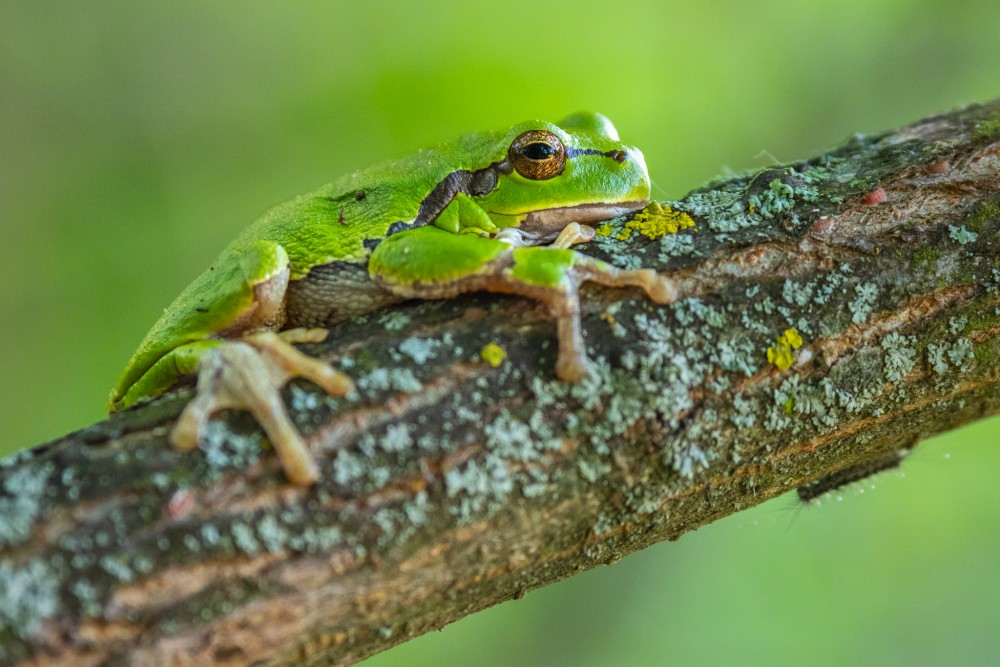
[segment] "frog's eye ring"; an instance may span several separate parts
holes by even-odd
[[[542,130],[532,130],[521,134],[512,143],[509,149],[508,154],[510,160],[518,174],[525,178],[532,180],[545,180],[561,174],[564,168],[566,160],[566,149],[558,136],[550,132]]]

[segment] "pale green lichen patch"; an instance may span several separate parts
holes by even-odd
[[[448,498],[457,500],[457,504],[451,506],[451,512],[463,523],[469,521],[473,516],[492,512],[503,506],[509,494],[513,491],[514,485],[509,469],[497,459],[487,459],[482,463],[472,460],[460,467],[448,469],[444,475],[445,490]]]
[[[793,170],[768,170],[753,177],[741,188],[738,181],[728,186],[694,193],[680,201],[665,203],[674,210],[687,212],[698,220],[706,220],[709,230],[719,233],[734,232],[771,223],[774,219],[788,215],[793,225],[800,223],[794,205],[796,201],[818,202],[819,192],[817,184],[829,177],[829,173],[811,169],[809,178]],[[767,182],[760,182],[763,177]]]
[[[30,536],[32,528],[41,512],[46,491],[50,489],[50,480],[55,470],[51,462],[39,465],[25,464],[6,475],[2,488],[3,494],[0,498],[0,548],[18,544]]]
[[[813,283],[807,282],[802,283],[786,279],[783,284],[782,297],[787,303],[799,306],[806,306],[812,299],[814,294],[815,286]]]
[[[779,179],[775,179],[769,183],[769,187],[761,193],[751,195],[748,199],[748,209],[750,213],[758,212],[765,218],[769,219],[791,210],[795,200],[795,190],[793,186]]]
[[[135,577],[135,573],[129,565],[129,559],[127,555],[123,554],[106,554],[99,559],[98,563],[101,569],[120,582],[131,582]]]
[[[235,433],[224,420],[211,420],[203,432],[200,448],[204,455],[203,460],[213,471],[216,476],[229,469],[244,469],[259,462],[265,442],[263,434],[256,429],[246,433]]]
[[[657,259],[661,264],[667,264],[671,258],[696,255],[697,251],[695,250],[693,237],[689,235],[681,234],[675,235],[668,235],[662,238],[660,242],[660,252]]]
[[[411,434],[409,425],[405,424],[394,424],[387,427],[383,436],[377,440],[379,445],[385,452],[401,452],[413,446],[413,438]]]
[[[102,609],[97,587],[87,579],[79,579],[72,584],[70,589],[80,607],[81,611],[85,617],[95,617],[101,614]]]
[[[234,522],[230,528],[230,533],[236,548],[248,555],[253,556],[259,554],[261,550],[261,546],[251,526],[242,522]]]
[[[949,237],[955,242],[963,245],[975,242],[978,236],[976,233],[969,230],[963,225],[956,226],[954,225],[949,225]]]
[[[277,553],[283,550],[288,546],[290,535],[289,531],[284,527],[281,524],[275,516],[268,514],[260,519],[257,523],[257,535],[266,550],[271,553]]]
[[[354,383],[361,392],[378,392],[393,390],[408,393],[415,393],[420,391],[423,385],[409,368],[387,368],[381,367],[357,378]]]
[[[59,579],[46,563],[35,560],[20,566],[12,566],[5,563],[0,565],[0,662],[10,665],[26,656],[14,639],[27,640],[38,630],[41,623],[55,615],[60,605],[58,591]]]
[[[851,314],[851,321],[857,325],[866,321],[873,309],[876,300],[878,296],[878,287],[873,283],[868,282],[859,284],[854,287],[855,296],[848,304]]]
[[[913,346],[917,340],[912,336],[904,336],[894,332],[888,335],[881,341],[880,346],[884,352],[883,368],[886,376],[889,381],[897,383],[907,376],[915,366],[916,360],[916,351]]]
[[[942,374],[947,373],[950,369],[947,355],[949,346],[945,344],[929,343],[926,349],[926,354],[927,362],[930,367],[935,373]]]
[[[412,360],[420,366],[435,356],[437,349],[441,346],[441,341],[429,338],[409,337],[400,343],[398,347],[398,351],[414,359]]]
[[[409,323],[411,319],[410,315],[405,312],[397,310],[393,310],[381,316],[381,326],[387,331],[401,331],[405,329]]]
[[[959,369],[965,368],[968,362],[974,360],[974,347],[971,341],[965,338],[958,338],[951,346],[947,353],[950,362]]]
[[[732,232],[752,226],[756,223],[752,214],[746,211],[742,196],[742,190],[714,190],[690,195],[682,201],[666,202],[674,209],[684,211],[697,218],[706,221],[709,229],[714,232]]]
[[[551,432],[542,419],[532,418],[533,424],[516,419],[508,410],[502,409],[496,419],[484,426],[487,450],[508,461],[526,462],[541,460],[547,453],[561,448],[562,444],[560,439],[552,437]]]

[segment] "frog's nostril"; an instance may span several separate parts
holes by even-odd
[[[610,157],[619,163],[623,163],[626,159],[627,155],[626,151],[619,150],[611,153]]]

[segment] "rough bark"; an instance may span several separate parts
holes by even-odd
[[[654,307],[637,292],[585,289],[585,330],[595,365],[592,378],[572,388],[553,379],[554,327],[543,307],[522,299],[477,295],[441,302],[409,303],[336,327],[327,342],[304,348],[343,367],[357,379],[359,393],[352,400],[332,400],[306,382],[293,383],[285,394],[323,469],[323,479],[309,490],[290,487],[251,419],[231,413],[216,421],[200,452],[180,455],[165,445],[165,434],[192,390],[186,389],[5,461],[0,468],[0,658],[2,664],[323,664],[352,662],[504,600],[689,530],[846,469],[865,470],[935,434],[999,411],[1000,400],[1000,100],[931,118],[879,136],[856,138],[840,149],[809,160],[711,184],[669,205],[692,216],[697,228],[656,238],[654,226],[612,224],[583,251],[623,266],[651,266],[676,278],[684,296],[672,306]],[[496,369],[478,356],[489,341],[504,347],[508,357]],[[787,370],[768,362],[768,348],[793,361]],[[791,328],[804,340],[798,350],[778,339]]]

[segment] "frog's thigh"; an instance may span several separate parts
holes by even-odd
[[[248,331],[280,327],[283,317],[284,297],[289,279],[288,257],[284,249],[274,242],[255,241],[246,244],[219,259],[212,268],[198,276],[177,298],[154,325],[130,360],[109,398],[109,410],[114,411],[126,408],[144,399],[152,398],[164,392],[184,375],[195,373],[198,360],[205,351],[217,344],[217,339],[235,338]]]

